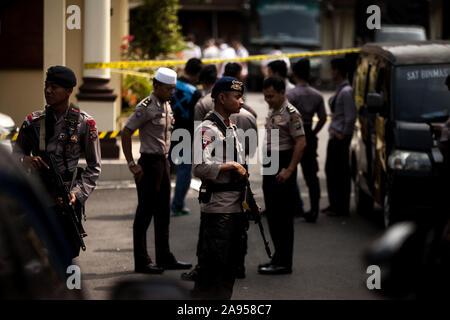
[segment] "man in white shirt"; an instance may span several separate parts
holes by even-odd
[[[249,55],[248,50],[242,45],[241,41],[237,39],[233,39],[231,42],[231,45],[234,49],[238,58],[247,58]],[[241,66],[242,64],[242,69],[241,73],[242,79],[246,78],[248,74],[248,71],[247,62],[240,62]]]
[[[289,70],[291,65],[290,62],[289,58],[285,57],[282,57],[278,58],[262,60],[261,63],[261,71],[263,74],[264,78],[265,78],[269,77],[268,72],[268,64],[276,60],[283,60],[286,64],[287,69]],[[279,55],[283,54],[283,53],[280,46],[278,45],[274,45],[273,48],[267,55]]]
[[[206,59],[210,59],[219,58],[220,56],[220,51],[216,44],[214,39],[210,39],[206,41],[204,50],[203,51],[203,58]]]
[[[193,34],[189,34],[186,39],[187,40],[185,44],[186,44],[187,48],[182,51],[184,59],[190,60],[188,59],[195,58],[200,59],[202,58],[202,54],[201,50],[199,46],[195,44],[195,37]]]
[[[237,55],[235,50],[227,44],[228,43],[222,42],[219,47],[220,51],[220,58],[223,59],[233,59],[237,58]],[[218,68],[219,72],[218,71],[218,76],[220,79],[223,75],[225,69],[225,65],[229,62],[224,62],[220,64]]]

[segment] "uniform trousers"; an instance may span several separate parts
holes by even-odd
[[[147,154],[142,153],[138,163],[142,168],[144,173],[140,182],[136,182],[138,200],[138,204],[133,225],[133,236],[134,254],[135,266],[142,266],[153,262],[148,254],[146,237],[148,228],[151,222],[154,217],[155,249],[156,262],[158,265],[169,264],[176,260],[170,252],[169,243],[170,201],[170,189],[169,162],[165,155]]]
[[[263,191],[269,230],[275,249],[272,260],[272,264],[282,266],[288,268],[292,267],[293,248],[294,236],[294,217],[296,205],[296,184],[297,170],[296,168],[289,178],[285,183],[278,183],[276,180],[276,175],[263,175]],[[280,165],[277,174],[284,168],[288,167],[293,155],[293,150],[279,151],[279,159]],[[264,166],[271,166],[269,164]]]
[[[349,215],[351,186],[351,174],[349,160],[349,149],[351,140],[351,136],[345,136],[345,138],[341,140],[333,137],[329,139],[327,150],[327,155],[325,167],[330,210],[340,215]]]
[[[67,255],[67,260],[65,261],[66,267],[72,264],[72,259],[78,257],[80,252],[80,247],[79,238],[75,228],[73,225],[72,219],[68,213],[63,212],[62,207],[58,205],[56,205],[49,208],[56,214],[56,219],[60,225],[61,229],[66,241]],[[74,208],[79,222],[77,225],[77,227],[80,232],[84,232],[82,225],[82,216],[81,212],[82,210],[82,206],[80,202],[76,200]]]
[[[240,253],[244,250],[247,219],[244,213],[240,212],[236,213],[209,213],[201,212],[200,237],[198,244],[198,275],[195,281],[193,293],[194,298],[205,299],[212,299],[229,300],[232,295],[237,269],[239,265],[241,257]]]
[[[305,135],[306,141],[306,145],[301,161],[301,165],[304,178],[308,187],[311,207],[311,210],[319,211],[320,189],[320,183],[318,178],[317,173],[319,169],[317,159],[317,136],[312,132],[311,125],[304,125]]]

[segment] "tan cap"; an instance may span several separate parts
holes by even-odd
[[[176,84],[177,78],[177,73],[173,70],[168,68],[162,67],[160,67],[157,71],[155,76],[154,78],[160,82],[167,84]]]

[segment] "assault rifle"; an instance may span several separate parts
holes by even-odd
[[[264,229],[261,220],[260,208],[258,206],[255,200],[254,195],[251,189],[249,181],[247,181],[244,192],[244,198],[243,196],[242,206],[249,216],[249,220],[254,220],[256,225],[257,223],[264,243],[265,249],[267,254],[270,259],[272,258],[271,249],[270,251],[269,243],[266,239]]]
[[[73,206],[69,204],[71,199],[70,191],[64,181],[62,177],[56,169],[56,163],[52,154],[47,154],[47,157],[43,157],[44,162],[48,158],[50,163],[46,162],[49,164],[50,168],[49,167],[50,174],[56,184],[56,188],[58,196],[62,198],[62,202],[63,212],[68,215],[71,221],[71,224],[77,236],[79,244],[82,250],[86,252],[86,247],[83,238],[87,236],[85,232],[80,232],[79,226],[81,226],[80,220]]]
[[[53,155],[43,152],[39,150],[39,134],[36,127],[33,124],[29,127],[34,129],[31,138],[33,146],[33,153],[40,156],[43,160],[43,161],[49,165],[49,168],[45,173],[46,176],[51,179],[53,183],[55,183],[54,187],[56,191],[58,197],[62,197],[62,207],[64,214],[68,215],[74,232],[78,239],[79,244],[82,250],[86,252],[86,247],[83,238],[87,236],[84,230],[80,232],[79,225],[82,229],[82,226],[80,220],[73,206],[69,204],[71,199],[70,190],[66,185],[61,175],[57,170],[56,162]]]

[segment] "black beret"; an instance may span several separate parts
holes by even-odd
[[[235,78],[227,76],[220,78],[215,84],[212,90],[211,94],[212,98],[216,98],[219,93],[225,91],[235,91],[239,92],[243,94],[245,88],[243,82]]]
[[[74,73],[71,69],[64,66],[52,66],[47,70],[47,74],[46,81],[51,81],[65,88],[72,88],[76,86],[77,81]]]

